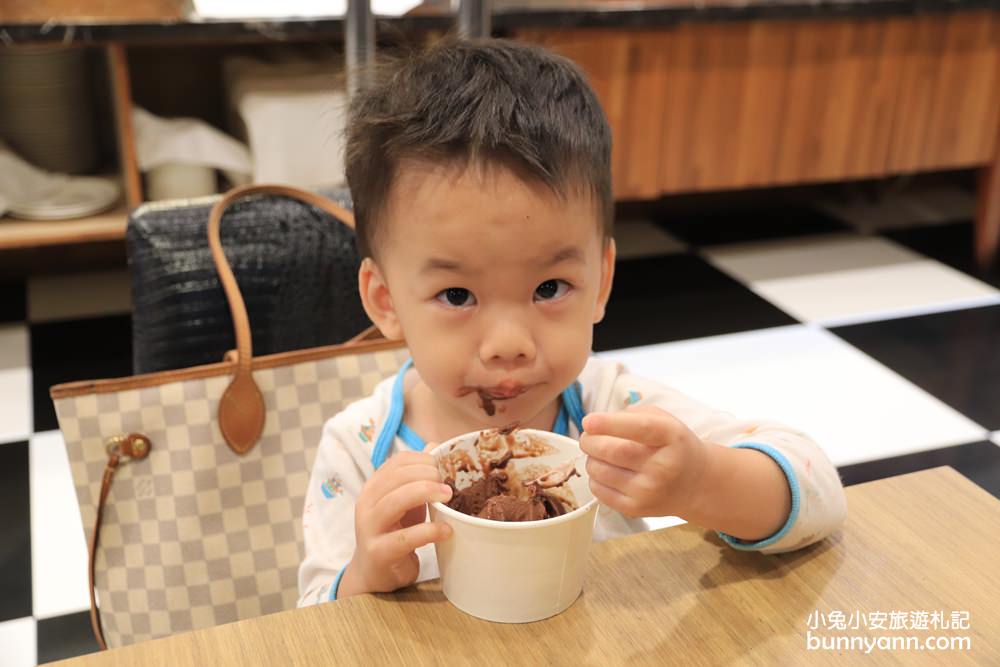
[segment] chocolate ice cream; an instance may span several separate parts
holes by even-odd
[[[482,432],[475,446],[479,461],[478,467],[465,452],[456,452],[454,457],[442,463],[446,474],[445,482],[451,486],[454,492],[448,506],[465,514],[498,521],[531,521],[557,517],[575,509],[571,494],[556,494],[552,491],[576,473],[573,461],[553,469],[533,469],[536,474],[526,479],[507,464],[514,458],[526,458],[546,453],[545,449],[531,443],[516,442],[509,430]],[[455,479],[459,472],[470,473],[479,472],[483,474],[461,489],[457,488]]]
[[[486,504],[482,511],[475,515],[481,518],[503,521],[530,521],[550,518],[546,508],[541,499],[523,500],[507,495],[495,495],[487,500]]]
[[[475,515],[481,518],[503,521],[529,521],[545,519],[563,515],[568,511],[564,502],[553,496],[540,492],[527,499],[519,498],[502,493],[488,498],[482,511]]]
[[[503,472],[495,470],[489,475],[474,482],[466,488],[460,491],[455,488],[453,479],[445,481],[453,488],[453,495],[447,506],[463,513],[476,516],[482,512],[489,499],[505,492],[504,485],[506,481],[506,476]]]

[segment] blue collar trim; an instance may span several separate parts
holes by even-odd
[[[402,421],[404,408],[403,391],[403,380],[406,373],[413,363],[412,358],[405,362],[398,373],[394,383],[390,404],[390,408],[373,450],[372,457],[372,463],[377,470],[386,460],[391,449],[392,443]]]
[[[403,378],[413,363],[410,358],[401,368],[396,377],[392,391],[389,411],[374,447],[372,455],[372,464],[377,469],[385,462],[390,452],[394,438],[398,435],[411,450],[423,451],[427,445],[420,436],[403,422],[403,415],[405,407]],[[582,421],[585,414],[582,401],[582,392],[580,384],[577,380],[562,393],[561,406],[552,429],[557,434],[568,436],[570,419],[576,427],[579,434],[583,432]]]

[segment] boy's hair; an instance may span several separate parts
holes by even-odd
[[[580,69],[569,60],[533,45],[498,39],[456,41],[448,39],[422,52],[383,65],[377,73],[375,83],[357,92],[350,105],[345,162],[347,180],[353,199],[360,256],[373,256],[385,203],[401,160],[411,158],[463,165],[488,166],[501,165],[526,178],[541,181],[562,198],[571,190],[590,194],[595,204],[605,240],[612,235],[613,211],[610,168],[611,132],[599,103]]]

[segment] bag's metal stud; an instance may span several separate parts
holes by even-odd
[[[121,445],[124,441],[124,436],[120,435],[110,437],[106,440],[105,445],[106,453],[110,456],[114,454],[119,454],[121,449]]]

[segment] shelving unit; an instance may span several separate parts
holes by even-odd
[[[92,216],[76,219],[52,221],[28,221],[8,217],[0,218],[0,251],[124,240],[127,222],[128,208],[122,201],[117,207],[106,212]]]
[[[110,99],[105,102],[114,115],[114,132],[117,149],[117,173],[105,174],[118,177],[122,187],[122,197],[112,209],[87,217],[62,220],[23,220],[8,216],[0,217],[0,251],[4,258],[19,251],[41,251],[71,248],[89,244],[104,244],[124,241],[129,211],[142,202],[140,178],[135,159],[135,146],[130,113],[131,101],[127,63],[123,45],[110,44],[102,47],[106,59]]]

